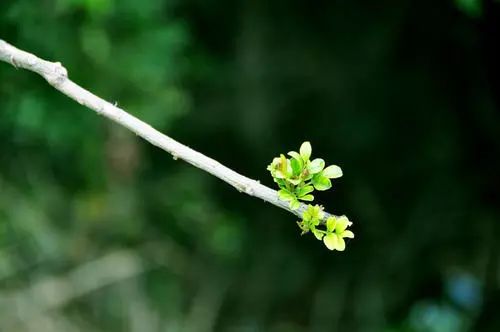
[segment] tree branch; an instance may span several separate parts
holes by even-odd
[[[147,141],[171,154],[175,160],[179,158],[209,173],[230,184],[239,191],[261,199],[283,209],[287,210],[301,218],[303,212],[307,206],[303,203],[298,210],[290,210],[288,203],[279,199],[276,191],[236,172],[216,161],[186,146],[163,134],[144,122],[131,115],[120,108],[104,100],[81,87],[69,79],[67,71],[59,62],[50,62],[15,47],[0,39],[0,60],[9,63],[17,68],[23,68],[41,75],[49,84],[70,98],[113,121],[127,128]],[[324,221],[331,214],[325,213]]]

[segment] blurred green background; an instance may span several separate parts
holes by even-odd
[[[331,191],[316,196],[329,212],[349,215],[356,235],[344,253],[330,252],[310,235],[302,237],[292,214],[238,192],[230,186],[156,148],[60,94],[35,74],[0,63],[0,331],[270,331],[275,332],[326,331],[443,332],[466,331],[500,331],[500,199],[500,99],[499,84],[500,2],[490,0],[275,1],[131,0],[1,0],[0,37],[20,48],[65,65],[73,80],[100,96],[119,105],[161,131],[241,173],[274,187],[266,167],[277,154],[297,148],[305,140],[311,140],[314,154],[342,167],[344,174]]]

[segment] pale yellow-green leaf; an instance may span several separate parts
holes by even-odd
[[[341,216],[337,218],[337,222],[336,224],[335,231],[338,235],[339,234],[345,231],[346,229],[350,224],[350,223],[347,217],[345,216]]]
[[[331,216],[327,219],[326,223],[327,231],[330,233],[334,231],[336,223],[336,218],[334,216]]]
[[[354,234],[353,232],[349,230],[345,230],[341,235],[342,237],[347,238],[354,238]]]
[[[329,250],[336,250],[338,241],[338,235],[334,233],[331,233],[324,236],[323,241],[326,246]]]
[[[343,174],[341,168],[335,165],[332,165],[325,168],[322,173],[323,175],[324,176],[331,179],[332,178],[338,178],[342,176]]]
[[[300,148],[300,153],[301,157],[305,160],[308,160],[310,157],[312,152],[312,148],[310,142],[307,141],[303,143],[302,144]]]

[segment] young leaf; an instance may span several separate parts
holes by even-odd
[[[293,176],[293,171],[290,160],[288,159],[286,159],[286,177],[290,177]]]
[[[300,174],[302,170],[302,161],[294,158],[293,157],[290,161],[291,166],[293,173],[294,176],[296,176]]]
[[[305,201],[312,201],[314,200],[314,196],[310,194],[305,195],[298,198]]]
[[[306,210],[303,213],[303,217],[304,221],[310,221],[308,222],[315,224],[313,225],[318,225],[321,219],[323,218],[324,214],[322,207],[319,205],[308,205]]]
[[[317,239],[321,241],[324,235],[324,233],[319,230],[318,230],[314,228],[313,227],[312,232]]]
[[[300,160],[302,159],[300,154],[295,151],[291,151],[287,153],[289,154],[287,155],[289,155],[293,158],[298,159],[296,160]]]
[[[300,206],[300,202],[296,199],[295,198],[291,201],[290,202],[290,208],[293,210],[295,210],[299,208]]]
[[[314,191],[314,187],[310,185],[305,185],[307,186],[302,187],[297,190],[297,195],[299,198],[308,194]]]
[[[303,143],[302,144],[300,148],[300,154],[304,161],[305,160],[309,160],[310,156],[311,156],[312,150],[311,144],[307,141]]]
[[[326,224],[327,231],[328,233],[332,233],[334,231],[336,224],[336,218],[333,216],[332,216],[327,219]]]
[[[331,188],[331,181],[326,177],[321,174],[316,174],[312,179],[312,183],[315,189],[322,191],[329,190],[327,189]]]
[[[310,221],[313,217],[313,212],[312,205],[308,205],[308,208],[303,212],[302,217],[304,222],[306,222]]]
[[[282,189],[278,191],[278,195],[281,200],[286,201],[291,201],[296,200],[296,199],[295,195],[290,192],[289,191],[285,189]]]
[[[315,158],[317,159],[312,160],[310,164],[309,165],[308,170],[311,174],[315,174],[321,172],[323,169],[325,165],[325,164],[324,160],[320,158]]]
[[[337,250],[342,251],[343,249],[341,244],[340,243],[341,238],[336,234],[334,233],[330,233],[330,234],[325,235],[323,239],[324,243],[329,250]],[[345,247],[345,243],[342,239],[342,242],[344,242],[344,249]]]
[[[302,176],[305,182],[306,181],[311,180],[314,175],[315,174],[310,173],[307,169],[302,172]]]
[[[335,165],[333,165],[326,167],[322,172],[323,176],[324,176],[331,179],[334,178],[338,178],[342,176],[343,174],[341,168]]]
[[[274,180],[278,185],[280,188],[284,189],[286,188],[286,184],[285,180],[277,178],[274,179]]]

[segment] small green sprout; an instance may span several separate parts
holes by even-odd
[[[314,205],[308,205],[307,209],[303,212],[302,219],[304,220],[297,222],[299,227],[302,231],[302,235],[310,231],[317,237],[318,237],[320,233],[318,233],[316,228],[320,223],[324,215],[323,208],[318,205],[312,206]]]
[[[327,219],[326,224],[326,233],[322,240],[328,249],[332,250],[345,251],[345,243],[344,238],[354,238],[354,233],[346,228],[352,225],[352,221],[351,223],[346,216],[334,217],[336,216],[332,216]]]
[[[311,160],[312,148],[310,142],[304,142],[300,147],[299,152],[293,151],[287,153],[292,158],[287,158],[281,153],[279,157],[273,159],[272,163],[267,168],[271,174],[274,180],[279,186],[278,197],[282,200],[288,202],[290,209],[295,210],[299,208],[301,204],[300,201],[312,202],[314,199],[313,190],[324,191],[332,187],[331,179],[342,177],[342,172],[341,168],[335,165],[331,165],[325,168],[325,161],[320,158]],[[330,216],[326,222],[326,229],[322,229],[318,228],[325,216],[322,205],[309,205],[302,215],[302,220],[297,223],[303,234],[310,232],[319,240],[322,240],[328,249],[341,251],[345,250],[345,243],[344,238],[353,238],[354,234],[346,228],[352,224],[345,215],[340,217]]]
[[[313,201],[314,197],[311,193],[315,190],[321,191],[328,190],[332,185],[330,179],[341,177],[342,172],[339,166],[332,165],[325,168],[325,161],[320,158],[310,160],[312,150],[310,142],[304,142],[299,149],[300,153],[291,150],[288,154],[291,158],[287,158],[282,154],[278,157],[273,159],[272,163],[267,167],[280,189],[278,192],[280,199],[289,202],[290,207],[293,211],[300,207],[300,200],[305,201]]]

